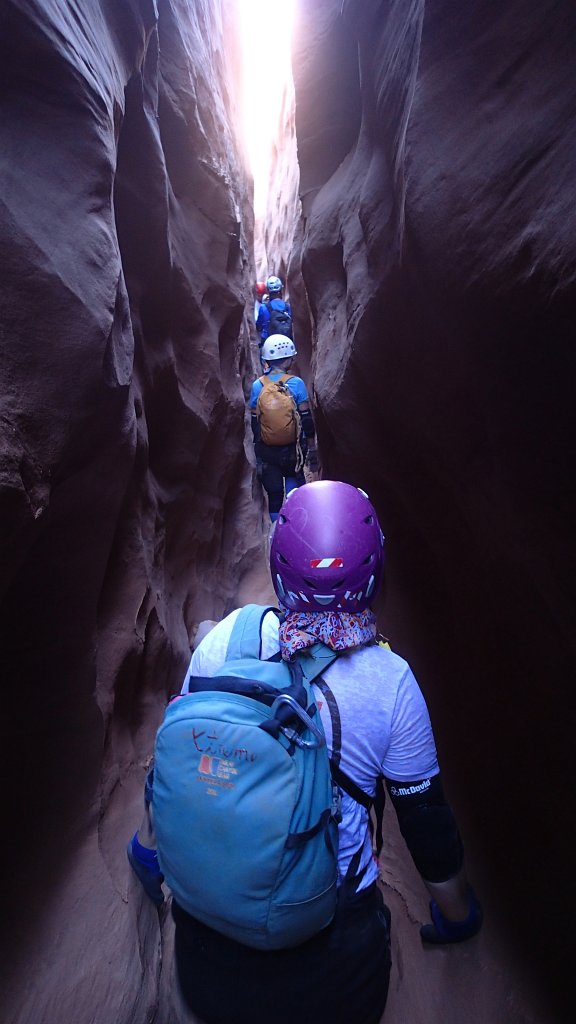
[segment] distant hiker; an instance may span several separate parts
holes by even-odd
[[[384,539],[375,510],[364,492],[346,483],[325,480],[293,490],[284,503],[272,537],[270,556],[271,579],[282,610],[253,606],[235,610],[206,634],[192,656],[179,697],[170,703],[157,737],[154,777],[148,779],[145,799],[157,825],[156,839],[149,814],[127,848],[130,862],[152,901],[161,906],[164,877],[172,892],[176,969],[183,997],[195,1017],[211,1024],[379,1024],[386,1004],[390,971],[390,916],[378,884],[379,868],[373,845],[370,811],[385,784],[409,852],[429,894],[431,921],[420,926],[421,942],[434,946],[460,942],[475,936],[482,924],[482,911],[466,877],[461,840],[454,816],[444,797],[433,733],[425,701],[409,665],[379,636],[372,608],[383,576]],[[282,849],[282,871],[270,858],[291,819],[284,814],[292,794],[315,786],[315,766],[329,767],[323,812],[312,828],[306,819],[294,824]],[[301,942],[283,943],[282,928],[315,911],[307,895],[307,876],[316,874],[318,857],[333,864],[326,889],[317,897],[323,909],[330,908],[320,929]],[[281,904],[269,900],[283,886],[285,874],[299,874],[300,884]],[[259,942],[271,926],[277,931],[268,947]],[[245,942],[232,937],[243,929]],[[278,674],[289,681],[277,687]]]
[[[267,338],[262,347],[262,357],[269,369],[253,382],[249,404],[258,475],[267,494],[270,519],[273,523],[277,518],[285,493],[304,484],[304,466],[306,459],[311,472],[318,468],[314,421],[310,410],[305,382],[298,376],[290,375],[290,368],[297,353],[293,342],[284,336],[275,334]]]
[[[255,287],[254,321],[257,322],[260,309],[263,303],[267,302],[268,298],[266,287],[266,283],[262,281],[257,281]]]
[[[270,336],[274,334],[280,334],[293,340],[292,315],[291,305],[282,299],[283,289],[282,281],[276,276],[272,276],[267,279],[266,285],[269,298],[267,303],[261,305],[256,324],[256,328],[259,338],[260,345]]]

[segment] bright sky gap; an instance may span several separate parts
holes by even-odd
[[[291,77],[291,38],[297,0],[283,0],[275,5],[259,0],[238,0],[242,35],[243,73],[242,103],[243,115],[243,130],[250,169],[254,179],[254,205],[256,216],[264,213],[273,145],[277,132],[284,91]]]

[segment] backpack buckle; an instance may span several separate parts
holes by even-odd
[[[313,735],[315,739],[309,740],[305,740],[293,729],[283,725],[280,726],[280,730],[289,741],[304,749],[314,749],[325,745],[325,738],[322,731],[315,724],[308,714],[294,698],[288,694],[280,693],[271,706],[271,713],[274,718],[281,705],[288,705],[300,720]]]
[[[332,790],[331,819],[338,824],[340,824],[342,820],[342,795],[340,789],[334,781],[332,784]]]

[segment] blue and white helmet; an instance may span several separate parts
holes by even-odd
[[[268,293],[271,294],[282,291],[283,287],[282,281],[278,277],[274,276],[270,276],[266,281],[266,285]]]
[[[261,353],[263,359],[268,362],[292,357],[297,355],[297,351],[292,340],[283,335],[275,334],[268,337],[264,342],[262,346]]]

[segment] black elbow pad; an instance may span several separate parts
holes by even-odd
[[[315,428],[313,418],[310,411],[308,410],[300,413],[300,417],[303,431],[307,438],[314,437],[315,433]]]
[[[463,864],[463,847],[453,812],[445,800],[439,775],[428,779],[400,783],[386,778],[386,785],[397,814],[400,830],[418,871],[427,882],[443,882],[457,874]]]

